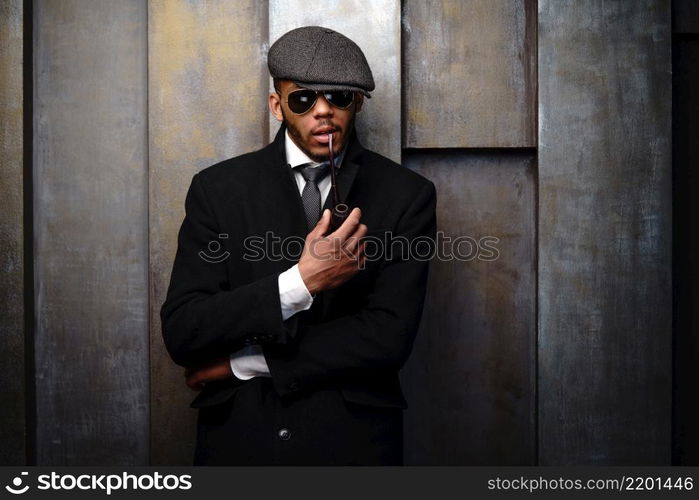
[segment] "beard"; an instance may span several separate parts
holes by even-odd
[[[287,120],[284,110],[282,109],[283,122],[294,142],[312,161],[320,163],[329,160],[329,152],[318,155],[311,152],[304,146],[302,134],[301,134],[300,130]],[[355,123],[356,113],[353,113],[350,119],[346,130],[342,130],[343,134],[343,143],[338,146],[334,145],[334,149],[333,153],[336,155],[345,147]],[[335,128],[340,128],[333,125],[330,121],[323,122],[318,126],[331,126]]]

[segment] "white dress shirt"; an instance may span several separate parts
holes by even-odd
[[[299,271],[298,264],[296,264],[280,274],[278,280],[282,318],[286,320],[298,312],[309,309],[313,302],[313,298],[304,283]],[[253,344],[244,347],[230,355],[230,364],[234,375],[239,379],[246,380],[256,376],[271,376],[261,346],[257,344]],[[313,162],[291,139],[287,129],[285,135],[285,146],[287,162],[292,168],[298,165]],[[318,184],[321,197],[321,206],[323,206],[329,194],[331,186],[331,178],[328,174]],[[306,182],[298,170],[293,170],[298,189],[301,194]],[[335,166],[339,169],[344,155],[344,149],[335,160]]]

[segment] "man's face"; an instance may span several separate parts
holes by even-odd
[[[288,106],[288,93],[301,88],[292,81],[282,80],[279,86],[280,95],[276,93],[270,94],[269,99],[270,110],[277,120],[284,122],[294,143],[310,158],[314,161],[321,162],[329,159],[328,134],[333,133],[333,154],[337,155],[346,144],[354,125],[356,112],[360,111],[363,101],[363,96],[356,92],[354,102],[346,109],[341,109],[332,105],[320,93],[312,108],[300,115],[293,113]]]

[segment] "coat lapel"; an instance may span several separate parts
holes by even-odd
[[[304,208],[292,170],[287,166],[285,147],[285,126],[281,125],[274,140],[269,146],[271,153],[271,161],[269,166],[272,170],[272,190],[278,195],[272,197],[269,201],[272,205],[273,211],[276,215],[273,220],[283,226],[277,228],[282,232],[281,236],[293,236],[305,238],[307,231],[307,226]]]

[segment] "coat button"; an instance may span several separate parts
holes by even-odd
[[[283,428],[278,431],[278,435],[280,439],[285,441],[290,439],[291,434],[289,430],[285,428]]]
[[[299,389],[299,385],[297,381],[291,381],[288,386],[289,390],[293,391],[297,391]]]

